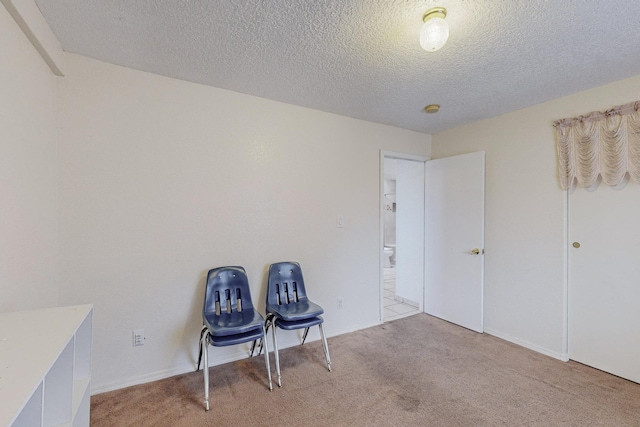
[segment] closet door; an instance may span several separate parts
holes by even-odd
[[[569,194],[569,293],[568,298],[569,328],[568,332],[569,358],[639,383],[640,381],[640,185],[630,184],[618,191],[602,184],[594,192],[579,188]]]

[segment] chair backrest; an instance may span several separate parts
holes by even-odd
[[[307,298],[302,272],[299,263],[295,262],[281,262],[270,265],[268,277],[267,304],[273,306],[291,304],[306,300]]]
[[[253,305],[251,299],[249,284],[245,269],[239,266],[218,267],[208,271],[207,278],[203,310],[203,314],[210,313],[220,314],[253,309]]]

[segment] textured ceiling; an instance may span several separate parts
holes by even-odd
[[[629,0],[311,0],[35,0],[65,50],[123,66],[311,108],[426,133],[435,133],[469,122],[490,117],[628,77],[640,74],[640,0]],[[451,38],[441,50],[430,54],[419,48],[418,36],[424,11],[436,5],[447,7]],[[422,109],[429,103],[442,104],[439,114],[426,114]],[[640,98],[640,94],[630,94],[630,101]]]

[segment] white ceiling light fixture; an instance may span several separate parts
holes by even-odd
[[[436,7],[426,11],[423,17],[423,25],[420,32],[420,43],[423,49],[429,52],[435,52],[444,46],[449,36],[449,27],[447,21],[445,20],[446,14],[446,9],[442,7]]]

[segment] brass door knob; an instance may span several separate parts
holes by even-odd
[[[579,242],[573,242],[572,246],[577,249],[577,248],[581,248],[579,247],[581,246]]]
[[[480,254],[480,250],[478,248],[474,248],[471,252],[471,254],[476,255]]]

